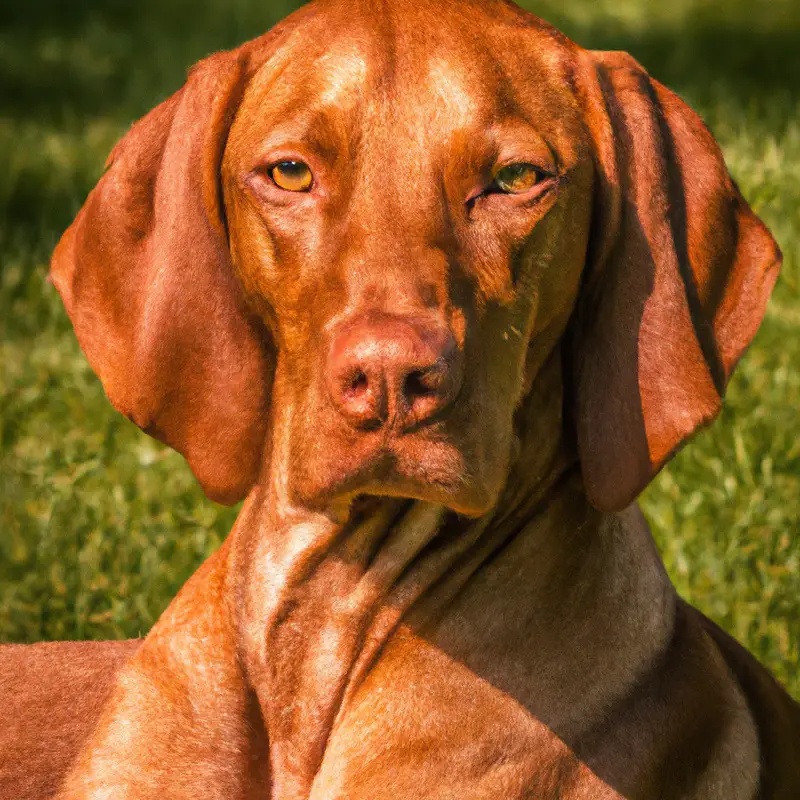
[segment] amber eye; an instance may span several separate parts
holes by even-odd
[[[494,175],[494,186],[501,192],[509,194],[521,194],[530,190],[540,181],[542,176],[539,170],[531,164],[523,163],[509,165],[502,168]]]
[[[307,192],[310,188],[313,182],[313,176],[309,167],[305,164],[301,162],[291,161],[286,161],[276,164],[270,171],[270,176],[276,185],[283,190],[293,192]]]

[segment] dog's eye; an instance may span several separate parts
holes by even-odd
[[[497,191],[508,194],[522,194],[532,189],[542,178],[541,172],[531,164],[525,163],[518,163],[501,168],[494,176],[493,186]]]
[[[305,164],[301,162],[291,161],[285,161],[277,164],[270,169],[270,176],[275,184],[280,188],[286,191],[295,192],[307,192],[310,188],[313,182],[313,176],[309,167]]]

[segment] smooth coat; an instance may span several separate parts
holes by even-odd
[[[111,154],[107,171],[55,252],[51,272],[83,348],[115,407],[184,455],[211,498],[246,502],[226,543],[190,579],[143,642],[0,648],[0,692],[14,708],[0,740],[0,796],[35,798],[270,798],[278,800],[459,798],[793,800],[800,796],[800,707],[744,649],[676,596],[634,499],[678,447],[719,412],[726,382],[758,327],[781,261],[777,245],[730,179],[718,147],[698,116],[626,54],[584,51],[550,26],[502,0],[316,0],[261,38],[197,64],[182,89],[136,124]],[[412,426],[402,413],[368,429],[342,410],[339,342],[358,353],[359,331],[368,331],[377,374],[419,354],[426,332],[437,331],[459,373],[458,391]],[[517,197],[488,190],[503,164],[534,164],[543,177],[533,190]],[[286,193],[269,181],[269,168],[284,159],[307,162],[315,178],[310,192]],[[421,336],[393,347],[399,329]]]

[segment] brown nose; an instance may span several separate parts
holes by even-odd
[[[454,401],[461,387],[462,373],[458,349],[451,333],[444,326],[411,317],[380,316],[360,319],[334,336],[327,365],[328,386],[334,405],[349,422],[360,429],[373,430],[389,424],[405,431],[427,423],[440,416]]]

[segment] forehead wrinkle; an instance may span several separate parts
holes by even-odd
[[[434,103],[419,102],[409,107],[407,113],[398,115],[394,121],[408,144],[402,149],[406,155],[417,153],[411,168],[416,172],[442,172],[444,176],[458,174],[478,176],[497,159],[501,151],[512,150],[515,138],[523,145],[541,145],[542,136],[527,110],[517,97],[504,67],[487,48],[479,47],[472,50],[466,59],[462,53],[454,66],[447,53],[437,53],[426,60],[425,65],[418,74],[428,76],[425,85],[435,98]]]
[[[240,112],[247,110],[247,117],[258,119],[260,123],[253,126],[250,147],[262,156],[277,148],[309,148],[331,163],[343,154],[352,153],[366,94],[364,88],[368,79],[368,61],[349,37],[347,42],[332,52],[321,48],[309,53],[301,37],[288,40],[275,57],[266,62],[253,77],[245,93]]]
[[[415,26],[413,31],[405,31],[401,82],[413,90],[400,95],[417,99],[407,104],[404,115],[409,122],[409,133],[414,125],[421,125],[422,138],[429,130],[446,137],[461,129],[482,129],[509,115],[523,116],[518,93],[510,77],[503,50],[474,27],[474,20],[465,19],[458,29],[462,32],[456,36],[450,28],[426,30],[421,35]],[[429,102],[419,99],[420,87],[432,98]]]
[[[442,182],[454,167],[458,173],[479,173],[499,154],[504,138],[513,138],[513,128],[528,129],[522,138],[529,143],[541,144],[542,136],[517,94],[506,67],[486,43],[477,37],[468,37],[467,41],[427,30],[421,50],[427,51],[425,58],[419,58],[420,51],[408,40],[395,53],[395,70],[389,81],[384,80],[385,93],[369,99],[371,130],[367,138],[372,145],[366,172],[362,173],[363,186],[383,195],[381,204],[373,203],[373,217],[378,209],[404,202],[412,187],[417,207],[440,208],[431,201],[445,190]],[[432,100],[420,96],[421,88]],[[510,128],[501,124],[510,121]]]

